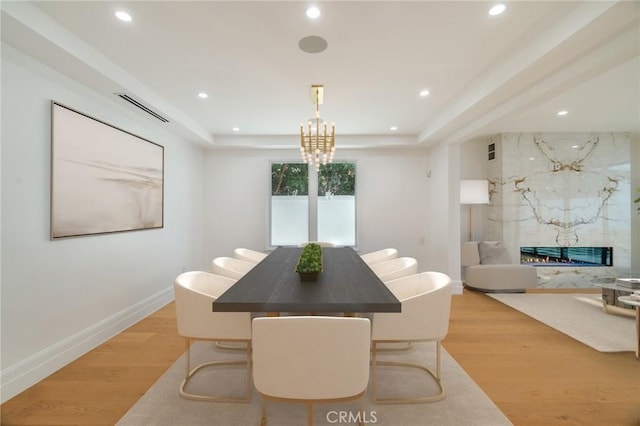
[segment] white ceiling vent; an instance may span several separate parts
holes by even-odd
[[[115,93],[115,95],[135,106],[148,114],[165,123],[169,122],[169,120],[154,111],[139,101],[133,98],[125,93]]]

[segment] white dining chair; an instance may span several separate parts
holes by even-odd
[[[233,253],[233,257],[239,260],[247,262],[256,264],[258,263],[268,256],[268,254],[261,252],[245,248],[236,248]]]
[[[367,253],[361,255],[362,260],[369,265],[397,258],[398,254],[397,249],[393,248],[386,248],[383,249]]]
[[[249,402],[251,394],[251,317],[249,312],[212,312],[212,305],[221,294],[234,284],[235,280],[218,275],[200,271],[189,271],[177,276],[174,283],[176,315],[178,334],[186,338],[186,365],[185,376],[179,388],[179,395],[186,399],[205,401],[230,402]],[[229,365],[246,365],[246,388],[244,397],[234,397],[215,395],[206,395],[198,393],[189,392],[186,388],[190,381],[203,368]],[[242,342],[247,356],[242,360],[224,360],[205,362],[191,369],[191,343],[196,340]]]
[[[410,257],[401,257],[369,265],[373,272],[384,282],[388,281],[409,275],[416,274],[417,272],[417,259]]]
[[[370,370],[370,320],[363,318],[308,316],[296,317],[283,317],[257,318],[253,320],[253,376],[255,386],[262,399],[262,424],[266,424],[266,400],[307,404],[307,425],[313,425],[313,403],[349,401],[363,396],[368,385]]]
[[[391,292],[400,300],[402,305],[400,313],[374,313],[372,323],[372,385],[371,390],[372,400],[376,403],[414,403],[438,401],[445,397],[445,390],[441,380],[441,342],[447,335],[449,322],[451,298],[451,280],[446,274],[435,272],[425,272],[393,280],[386,283]],[[377,372],[379,366],[387,366],[406,367],[420,370],[430,375],[435,381],[440,392],[433,395],[410,397],[398,397],[378,398]],[[378,345],[398,342],[436,342],[436,351],[435,372],[424,364],[382,360],[378,360]]]
[[[212,269],[213,273],[228,277],[237,280],[241,278],[255,266],[256,264],[225,256],[213,258],[212,265]]]

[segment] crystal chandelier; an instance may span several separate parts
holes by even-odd
[[[303,162],[313,165],[319,170],[321,164],[332,163],[335,150],[335,123],[331,124],[330,134],[328,133],[327,122],[320,117],[319,108],[319,104],[323,103],[324,85],[311,85],[312,99],[316,106],[315,117],[307,120],[307,132],[305,135],[305,126],[302,122],[300,127],[301,137],[301,144],[300,149]]]

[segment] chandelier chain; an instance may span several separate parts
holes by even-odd
[[[308,132],[305,135],[305,127],[302,122],[300,127],[301,137],[301,142],[300,149],[303,162],[314,165],[318,171],[321,164],[325,165],[332,162],[335,150],[335,123],[331,124],[330,132],[328,132],[327,123],[320,116],[319,105],[323,96],[324,87],[320,85],[314,85],[312,88],[312,96],[315,101],[316,106],[315,117],[307,121]]]

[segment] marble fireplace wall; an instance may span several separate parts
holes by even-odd
[[[493,137],[490,143],[495,143],[496,158],[488,161],[491,200],[487,212],[487,239],[504,240],[514,259],[519,259],[519,246],[613,246],[614,267],[538,267],[538,287],[587,287],[629,273],[631,263],[630,194],[631,187],[630,140],[627,133],[505,133]]]

